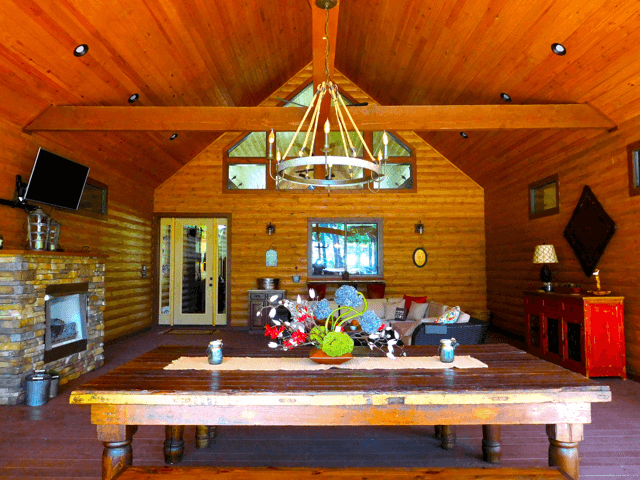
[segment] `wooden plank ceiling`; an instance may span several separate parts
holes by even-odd
[[[223,0],[217,1],[148,0],[139,3],[120,0],[33,2],[4,0],[1,20],[0,69],[0,117],[23,127],[51,105],[97,106],[243,106],[256,106],[312,60],[312,1]],[[618,125],[635,116],[640,108],[640,90],[636,88],[640,66],[640,8],[637,1],[577,0],[562,2],[551,0],[449,0],[438,2],[407,0],[341,0],[339,10],[334,66],[383,105],[500,105],[500,92],[508,93],[516,104],[587,103]],[[84,150],[103,149],[126,169],[133,159],[160,184],[218,136],[215,132],[182,131],[177,139],[169,141],[172,131],[118,132],[68,132],[60,135]],[[552,142],[575,141],[595,133],[590,130],[568,133],[561,130],[471,132],[466,140],[456,132],[423,132],[423,137],[481,185],[490,179],[510,152]],[[88,43],[90,52],[81,58],[73,55],[75,45]],[[558,41],[568,49],[565,56],[553,55],[550,45]],[[140,100],[131,105],[126,101],[132,93],[140,93]]]

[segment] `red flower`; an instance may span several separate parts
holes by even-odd
[[[272,327],[268,325],[265,325],[265,336],[270,336],[272,340],[276,338],[284,331],[285,327],[283,326],[279,328],[276,327]]]
[[[293,343],[297,344],[301,344],[305,342],[307,336],[306,332],[296,331],[292,333],[292,337],[291,338]]]

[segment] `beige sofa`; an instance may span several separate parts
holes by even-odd
[[[367,299],[367,310],[373,310],[376,314],[385,324],[393,327],[401,336],[404,343],[410,345],[413,332],[419,326],[424,323],[436,323],[439,317],[445,314],[452,307],[432,301],[428,301],[424,304],[418,304],[412,302],[406,320],[402,321],[395,320],[395,313],[397,308],[404,308],[405,302],[403,298],[397,298],[392,297],[381,299]],[[461,324],[469,322],[470,315],[461,311],[455,323]]]

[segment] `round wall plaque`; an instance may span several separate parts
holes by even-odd
[[[418,247],[413,253],[413,261],[416,266],[420,268],[425,266],[427,262],[428,258],[427,252],[426,252],[424,248],[420,247]]]

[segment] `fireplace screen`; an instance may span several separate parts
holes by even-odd
[[[47,287],[45,300],[46,312],[45,347],[45,361],[49,361],[76,353],[86,349],[86,337],[87,296],[88,284],[70,284],[68,285],[58,285]]]

